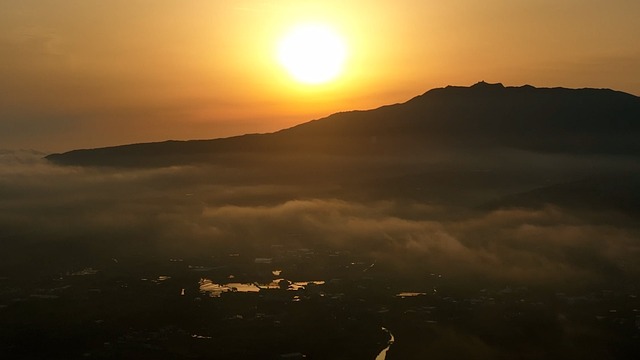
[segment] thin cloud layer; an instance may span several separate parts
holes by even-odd
[[[234,184],[221,168],[194,167],[123,171],[53,166],[40,160],[37,154],[21,154],[4,152],[2,158],[0,221],[0,244],[6,249],[20,248],[21,244],[68,242],[109,249],[113,254],[141,249],[164,254],[193,254],[225,248],[241,249],[258,253],[274,244],[289,246],[350,251],[388,265],[395,271],[417,273],[439,272],[461,277],[469,276],[537,284],[571,281],[600,281],[617,277],[637,277],[640,272],[636,264],[640,256],[639,229],[633,226],[610,225],[558,207],[550,206],[537,210],[515,209],[470,212],[464,216],[446,216],[456,209],[390,200],[350,201],[334,197],[318,198],[301,196],[294,186]]]

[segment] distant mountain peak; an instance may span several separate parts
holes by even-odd
[[[471,88],[488,89],[503,89],[506,87],[501,83],[488,83],[483,80],[471,86]]]
[[[531,86],[507,87],[500,83],[493,84],[482,81],[469,87],[455,86],[433,89],[404,103],[387,106],[372,110],[339,113],[269,134],[239,136],[225,139],[141,144],[55,154],[46,157],[53,162],[77,165],[144,166],[158,166],[202,162],[216,162],[223,158],[249,154],[283,158],[291,154],[318,154],[374,158],[378,156],[402,158],[408,156],[459,151],[497,149],[515,149],[533,152],[579,154],[613,154],[640,157],[640,145],[637,140],[640,134],[640,98],[625,93],[595,89],[536,88]]]
[[[495,91],[501,91],[507,89],[502,83],[489,83],[483,80],[474,84],[470,86],[466,86],[448,85],[443,88],[438,88],[432,89],[428,91],[423,95],[434,92],[439,92],[443,90],[453,90],[460,91],[458,90],[466,91],[470,90],[474,93],[483,92],[488,92],[492,93]],[[530,87],[534,89],[536,88]]]

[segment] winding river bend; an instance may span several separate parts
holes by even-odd
[[[376,360],[385,360],[387,352],[390,348],[393,343],[394,343],[395,339],[392,333],[387,329],[383,327],[382,326],[382,330],[386,332],[389,335],[388,346],[381,351],[375,359]]]

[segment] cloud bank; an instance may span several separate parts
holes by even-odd
[[[213,167],[177,167],[128,171],[53,166],[40,159],[40,153],[6,152],[1,153],[0,180],[0,246],[15,259],[28,259],[33,245],[49,248],[82,249],[69,252],[75,256],[115,256],[130,252],[185,256],[233,249],[258,253],[274,245],[348,251],[387,265],[400,274],[423,274],[437,272],[459,277],[474,277],[542,285],[563,282],[590,282],[618,278],[637,277],[640,273],[637,263],[640,258],[639,230],[631,221],[628,225],[610,224],[552,205],[537,209],[503,209],[488,211],[469,211],[460,217],[459,209],[402,201],[375,199],[355,201],[334,197],[304,197],[295,185],[255,184],[240,180],[241,174]]]

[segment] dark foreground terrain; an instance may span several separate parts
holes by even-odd
[[[2,279],[2,351],[9,358],[32,358],[231,359],[266,359],[295,358],[296,352],[315,359],[374,359],[389,339],[382,326],[391,330],[396,340],[387,355],[388,359],[416,359],[426,355],[435,359],[472,358],[607,358],[630,359],[639,353],[640,320],[638,290],[632,279],[621,279],[613,283],[562,284],[555,286],[529,285],[522,281],[474,281],[445,274],[417,271],[401,276],[384,263],[351,254],[276,247],[260,254],[273,256],[271,264],[262,264],[245,255],[223,254],[187,259],[147,258],[143,255],[95,261],[94,268],[84,268],[72,273],[58,273],[53,276],[16,276]],[[260,280],[264,284],[259,292],[256,285],[245,285],[234,291],[235,282],[249,283]],[[307,283],[313,273],[315,283],[299,288],[296,279]],[[230,284],[218,294],[213,284]],[[280,278],[292,280],[292,284],[277,281],[270,286],[265,285]],[[275,277],[270,269],[282,270]]]
[[[405,103],[368,111],[338,114],[275,133],[205,141],[141,144],[48,155],[25,151],[0,151],[0,357],[10,359],[375,359],[394,337],[385,359],[637,359],[640,354],[640,241],[640,100],[634,96],[609,90],[540,89],[480,83],[471,87],[437,88]]]

